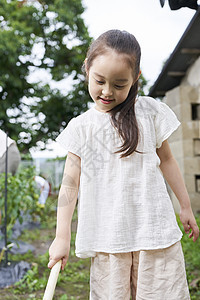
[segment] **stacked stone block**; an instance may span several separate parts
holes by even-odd
[[[200,212],[200,56],[189,70],[179,86],[167,92],[164,101],[174,111],[181,123],[181,125],[177,131],[168,139],[173,153],[179,165],[181,171],[183,175],[190,198],[194,212]],[[179,206],[178,201],[173,193],[170,191],[171,196],[175,210],[179,212]]]

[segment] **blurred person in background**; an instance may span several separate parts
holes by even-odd
[[[45,205],[47,199],[50,191],[50,185],[48,181],[44,178],[40,176],[35,176],[34,179],[36,183],[37,187],[40,191],[40,195],[38,200],[39,204],[44,205]]]

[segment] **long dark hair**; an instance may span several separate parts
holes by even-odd
[[[138,89],[138,77],[140,69],[140,61],[141,53],[140,46],[135,37],[131,34],[125,31],[115,30],[109,30],[98,37],[91,45],[87,53],[87,69],[89,70],[91,66],[93,61],[97,56],[102,55],[111,49],[116,51],[117,53],[126,55],[127,60],[133,71],[133,77],[135,81],[134,85],[132,86],[126,99],[120,104],[108,111],[111,116],[111,122],[113,126],[117,129],[119,134],[123,138],[123,143],[119,150],[114,153],[122,153],[120,158],[126,157],[130,155],[135,152],[140,152],[136,150],[138,144],[139,138],[139,131],[136,118],[135,111],[135,103],[137,95]],[[117,112],[119,112],[119,114],[116,119]]]

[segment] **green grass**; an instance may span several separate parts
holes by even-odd
[[[188,280],[191,298],[191,300],[200,300],[200,238],[195,242],[194,242],[184,233],[184,229],[182,224],[180,221],[179,217],[177,217],[178,224],[181,229],[183,233],[183,237],[181,242],[185,259],[186,267],[187,278]],[[200,227],[200,214],[196,215],[196,220],[199,227]]]

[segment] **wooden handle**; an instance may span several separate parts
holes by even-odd
[[[43,298],[43,300],[52,300],[53,298],[54,293],[57,281],[61,266],[61,260],[60,260],[52,267],[47,284]]]

